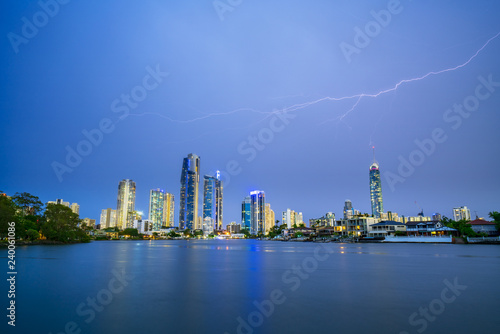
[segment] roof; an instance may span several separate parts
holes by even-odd
[[[490,222],[482,219],[476,219],[476,220],[468,222],[468,224],[475,225],[495,225],[495,223],[494,222]]]
[[[404,224],[399,222],[393,221],[382,221],[382,222],[370,225],[373,226],[385,226],[392,225],[407,226]]]

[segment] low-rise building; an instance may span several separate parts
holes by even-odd
[[[499,234],[496,228],[496,224],[494,222],[490,222],[480,218],[473,221],[468,222],[471,226],[474,231],[474,232],[487,234],[488,236],[493,235],[491,236],[497,235]]]
[[[368,237],[377,237],[394,236],[398,232],[406,232],[407,226],[402,223],[394,221],[381,221],[381,222],[374,224],[368,226]]]
[[[427,236],[444,235],[458,235],[458,231],[456,229],[445,226],[443,223],[434,221],[421,222],[417,221],[406,222],[406,227],[407,235]]]

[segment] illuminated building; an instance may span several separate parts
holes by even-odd
[[[134,218],[133,212],[135,211],[135,203],[136,185],[134,181],[127,179],[123,179],[125,180],[120,181],[118,188],[117,204],[116,215],[116,226],[121,229],[130,228],[133,226],[133,222]]]
[[[380,175],[379,166],[377,162],[376,162],[374,157],[374,161],[370,167],[369,177],[370,179],[370,191],[371,203],[372,215],[375,217],[380,218],[380,216],[383,211],[383,204],[381,184],[381,179]]]
[[[222,230],[222,222],[223,214],[222,216],[223,202],[223,187],[222,182],[220,178],[220,173],[218,170],[215,176],[204,175],[204,191],[203,214],[203,218],[204,220],[208,217],[213,219],[214,223],[214,230]]]
[[[149,214],[149,219],[153,225],[153,230],[159,230],[162,226],[173,227],[174,204],[174,197],[171,193],[167,193],[163,190],[158,188],[159,189],[153,189],[150,191]]]
[[[194,154],[189,154],[183,161],[181,177],[180,181],[181,185],[180,198],[179,225],[180,229],[196,229],[200,224],[198,216],[199,187],[200,175],[200,158]]]
[[[101,213],[100,222],[100,229],[102,229],[111,228],[116,226],[116,210],[114,210],[110,208],[106,209],[103,209]]]
[[[251,211],[250,234],[256,235],[260,233],[264,233],[265,223],[266,225],[265,218],[265,195],[264,191],[253,191],[250,193],[251,203]]]
[[[251,221],[251,196],[246,196],[242,203],[242,211],[241,228],[250,231]]]

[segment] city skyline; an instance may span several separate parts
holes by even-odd
[[[361,32],[375,19],[371,13],[387,10],[387,2],[275,2],[263,8],[257,4],[240,5],[221,20],[211,4],[127,4],[123,10],[138,19],[131,23],[124,14],[113,21],[122,33],[118,40],[103,15],[114,10],[113,4],[75,3],[64,7],[33,39],[14,50],[8,38],[3,39],[2,113],[0,150],[7,163],[0,167],[0,190],[12,194],[19,191],[36,194],[45,202],[59,197],[80,204],[80,216],[98,219],[102,209],[115,207],[116,183],[127,178],[137,182],[136,209],[147,213],[149,204],[148,191],[160,187],[174,194],[179,203],[179,162],[191,151],[203,158],[202,175],[212,175],[219,169],[224,183],[224,221],[239,221],[241,201],[251,190],[264,189],[278,216],[289,207],[303,212],[306,219],[334,211],[340,218],[345,199],[350,199],[357,210],[371,214],[370,196],[366,186],[371,147],[376,145],[384,199],[384,210],[406,215],[417,215],[416,200],[427,214],[438,212],[451,218],[453,207],[468,206],[473,216],[487,217],[488,212],[497,209],[500,184],[495,168],[499,164],[497,155],[480,152],[497,152],[500,135],[495,127],[498,121],[500,66],[496,60],[500,51],[500,26],[496,13],[500,5],[492,0],[472,4],[461,0],[457,6],[430,6],[420,2],[401,2],[401,10],[380,32],[363,41]],[[6,37],[10,32],[21,33],[24,17],[31,18],[40,8],[12,3],[2,25]],[[349,54],[345,45],[353,46],[357,52]],[[199,27],[188,26],[183,22],[199,22]],[[265,21],[257,26],[255,16]]]

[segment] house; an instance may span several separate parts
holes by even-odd
[[[406,229],[407,235],[425,236],[448,235],[458,236],[458,230],[445,226],[442,222],[436,221],[408,221],[406,224]]]
[[[398,232],[406,232],[407,226],[402,223],[394,221],[384,221],[374,224],[368,226],[368,237],[377,237],[394,236]]]
[[[484,233],[488,235],[489,236],[494,236],[499,234],[496,228],[496,224],[494,222],[490,222],[483,219],[476,219],[476,220],[468,222],[471,226],[475,233]]]

